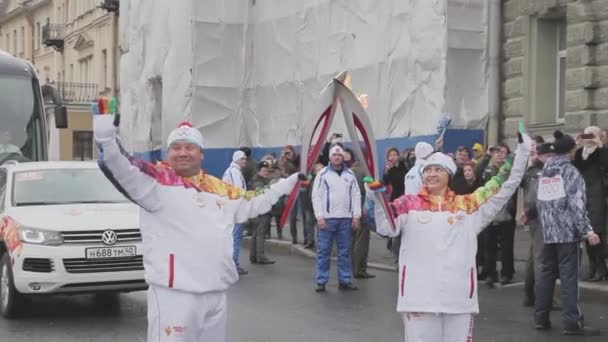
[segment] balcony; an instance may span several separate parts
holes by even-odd
[[[119,4],[120,4],[119,0],[102,0],[100,7],[108,12],[113,12],[117,14],[119,13]]]
[[[42,42],[44,46],[51,47],[59,52],[63,51],[64,46],[65,28],[66,25],[62,24],[45,24],[42,29]]]
[[[58,86],[59,93],[65,103],[70,104],[86,104],[96,101],[99,95],[97,84],[87,83],[58,82],[57,86]]]

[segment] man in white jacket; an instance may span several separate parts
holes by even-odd
[[[400,234],[404,247],[399,256],[399,273],[397,311],[402,313],[406,342],[437,342],[472,341],[473,325],[473,314],[478,313],[476,262],[477,236],[509,200],[519,185],[526,167],[530,149],[530,137],[520,135],[520,140],[512,166],[507,162],[498,174],[472,194],[459,196],[447,187],[457,168],[451,157],[441,153],[435,153],[428,158],[423,168],[424,189],[416,195],[405,195],[391,202],[395,225],[395,230],[388,220],[377,197],[371,192],[367,197],[374,199],[377,233],[386,236],[396,236]]]
[[[113,115],[94,115],[94,137],[102,152],[99,162],[102,171],[119,190],[140,207],[140,221],[143,244],[143,254],[146,279],[149,285],[148,296],[148,342],[164,341],[197,342],[203,341],[224,342],[226,333],[226,290],[239,279],[232,258],[232,225],[269,211],[274,203],[282,196],[288,194],[297,182],[298,174],[253,193],[227,184],[201,171],[203,140],[200,131],[187,124],[182,124],[168,136],[168,161],[154,165],[135,159],[126,153],[118,141]]]
[[[247,190],[246,183],[242,173],[242,170],[245,166],[247,162],[246,154],[240,150],[236,150],[233,154],[231,163],[224,173],[222,180],[228,184],[235,186],[244,190]],[[249,273],[241,267],[239,262],[240,254],[240,245],[242,240],[244,224],[240,223],[234,224],[233,233],[233,259],[237,268],[238,275],[245,275]]]
[[[344,151],[341,146],[335,145],[329,150],[330,163],[318,173],[313,184],[312,195],[313,210],[318,224],[318,246],[316,262],[316,292],[324,292],[329,278],[330,256],[335,238],[338,250],[338,278],[340,290],[358,290],[352,282],[352,270],[350,250],[353,229],[359,229],[361,213],[361,195],[355,175],[344,163]]]

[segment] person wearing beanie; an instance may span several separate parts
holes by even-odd
[[[247,156],[242,150],[238,150],[233,153],[231,165],[224,172],[222,180],[226,183],[242,189],[247,190],[246,182],[242,172],[247,163]],[[241,267],[239,262],[240,254],[240,246],[243,235],[243,230],[244,224],[239,223],[234,225],[233,232],[233,259],[237,268],[238,275],[245,275],[249,273]]]
[[[338,258],[338,275],[339,289],[346,291],[358,290],[352,282],[352,275],[351,252],[352,230],[359,229],[361,213],[361,195],[355,174],[344,163],[344,150],[341,146],[335,145],[329,149],[329,164],[320,171],[315,178],[312,190],[312,204],[318,227],[317,244],[318,244],[316,262],[316,292],[324,292],[329,279],[330,259],[334,239],[336,241]]]
[[[554,288],[557,277],[559,276],[562,311],[562,332],[567,335],[598,335],[599,331],[584,326],[582,314],[579,309],[578,287],[579,259],[579,244],[583,239],[593,246],[600,244],[600,239],[594,231],[587,214],[585,181],[580,173],[572,163],[576,148],[575,140],[570,136],[556,130],[554,137],[553,147],[555,155],[545,163],[539,182],[537,201],[537,208],[545,245],[542,252],[542,266],[535,285],[535,309],[534,318],[537,330],[546,330],[551,328],[550,317]]]
[[[600,238],[601,242],[598,246],[592,246],[587,243],[586,247],[589,260],[589,272],[585,280],[596,282],[608,279],[608,270],[605,259],[604,246],[605,237],[604,233],[606,218],[606,190],[608,175],[606,171],[608,168],[608,147],[604,146],[601,140],[601,129],[595,126],[591,126],[586,128],[581,136],[582,147],[577,150],[574,159],[574,164],[581,173],[585,182],[587,199],[587,210],[593,229]]]
[[[416,158],[416,161],[413,167],[409,170],[405,176],[404,183],[404,194],[417,194],[422,187],[422,178],[421,171],[424,164],[427,158],[434,152],[434,148],[431,144],[424,142],[418,142],[415,147],[414,153]]]
[[[494,217],[513,195],[519,185],[526,167],[531,145],[528,135],[521,135],[513,164],[507,162],[496,176],[472,194],[466,195],[455,195],[448,185],[457,168],[452,158],[440,152],[435,153],[427,158],[422,168],[423,188],[418,194],[402,196],[390,203],[392,218],[387,217],[379,199],[366,187],[367,197],[374,200],[375,207],[374,211],[377,233],[384,236],[396,236],[401,234],[403,247],[399,255],[397,311],[402,314],[406,342],[427,342],[472,341],[474,315],[479,312],[475,259],[478,234]]]
[[[190,342],[207,341],[226,342],[226,290],[238,280],[238,274],[232,257],[232,231],[234,223],[240,223],[269,211],[272,205],[282,196],[289,193],[303,176],[298,174],[258,191],[248,191],[228,184],[202,171],[201,166],[203,158],[203,138],[201,132],[187,123],[183,123],[169,134],[167,141],[167,161],[151,164],[134,158],[125,151],[118,141],[114,114],[93,116],[94,138],[101,151],[99,164],[106,177],[129,199],[140,207],[140,224],[143,243],[142,253],[145,267],[145,278],[148,284],[148,322],[147,341],[175,341]]]

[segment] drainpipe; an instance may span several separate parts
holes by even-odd
[[[486,139],[487,144],[496,144],[501,138],[501,90],[500,64],[501,52],[501,31],[502,25],[501,8],[501,4],[500,0],[488,0],[488,55],[489,77],[489,119],[487,125],[487,134]]]

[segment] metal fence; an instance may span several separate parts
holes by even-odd
[[[64,102],[69,103],[87,103],[94,102],[99,96],[97,84],[87,83],[59,82],[58,87],[59,92]]]

